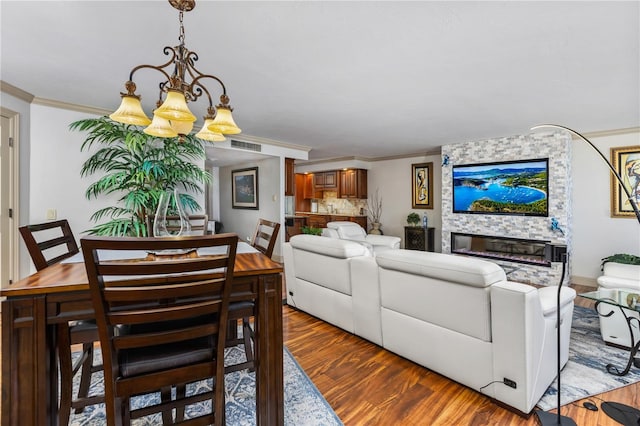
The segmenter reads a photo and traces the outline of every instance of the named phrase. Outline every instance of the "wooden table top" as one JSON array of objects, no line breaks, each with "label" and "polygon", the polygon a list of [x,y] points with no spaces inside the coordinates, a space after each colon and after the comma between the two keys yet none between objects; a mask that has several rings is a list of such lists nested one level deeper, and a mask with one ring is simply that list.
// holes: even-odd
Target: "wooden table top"
[{"label": "wooden table top", "polygon": [[[5,288],[0,290],[0,296],[11,297],[65,292],[72,291],[83,291],[89,289],[86,271],[84,263],[57,263],[12,284]],[[234,272],[235,277],[282,273],[283,269],[282,265],[272,260],[261,253],[238,253],[236,257]]]}]

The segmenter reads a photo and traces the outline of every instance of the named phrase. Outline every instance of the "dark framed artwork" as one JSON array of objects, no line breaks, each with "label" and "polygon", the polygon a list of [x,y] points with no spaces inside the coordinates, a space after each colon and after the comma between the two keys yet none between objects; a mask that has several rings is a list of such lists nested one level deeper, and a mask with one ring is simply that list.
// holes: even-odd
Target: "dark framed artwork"
[{"label": "dark framed artwork", "polygon": [[258,167],[244,169],[232,170],[232,208],[241,209],[259,209],[258,178]]},{"label": "dark framed artwork", "polygon": [[[617,147],[611,148],[611,164],[622,179],[624,185],[636,202],[640,205],[640,146]],[[636,217],[632,206],[625,192],[613,174],[611,172],[611,217],[628,218],[634,218]]]},{"label": "dark framed artwork", "polygon": [[412,164],[412,208],[425,209],[433,209],[433,162],[426,163]]}]

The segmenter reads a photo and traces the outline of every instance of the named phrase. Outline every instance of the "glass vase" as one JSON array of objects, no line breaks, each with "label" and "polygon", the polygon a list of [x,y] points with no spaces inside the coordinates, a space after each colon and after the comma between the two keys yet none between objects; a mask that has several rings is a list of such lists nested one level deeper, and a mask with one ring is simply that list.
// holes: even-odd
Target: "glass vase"
[{"label": "glass vase", "polygon": [[168,237],[185,235],[189,235],[191,231],[191,226],[188,218],[180,201],[180,197],[176,188],[172,190],[166,190],[161,194],[158,205],[153,224],[153,235],[156,237]]}]

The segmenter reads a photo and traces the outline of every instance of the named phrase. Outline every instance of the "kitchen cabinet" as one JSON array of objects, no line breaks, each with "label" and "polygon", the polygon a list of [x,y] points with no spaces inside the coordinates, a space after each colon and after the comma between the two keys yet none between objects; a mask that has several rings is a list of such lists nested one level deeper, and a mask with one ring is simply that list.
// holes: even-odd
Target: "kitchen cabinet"
[{"label": "kitchen cabinet", "polygon": [[295,180],[294,163],[294,159],[290,158],[285,158],[285,196],[293,196],[295,193]]},{"label": "kitchen cabinet", "polygon": [[344,198],[367,199],[367,170],[361,169],[350,169],[348,170],[342,170],[338,173],[340,174],[339,197]]},{"label": "kitchen cabinet", "polygon": [[315,191],[332,190],[338,190],[338,170],[334,171],[317,172],[313,174],[313,179],[314,187]]},{"label": "kitchen cabinet", "polygon": [[307,197],[305,193],[306,189],[307,181],[307,175],[303,174],[295,174],[295,211],[310,211],[310,198],[312,197]]},{"label": "kitchen cabinet", "polygon": [[301,216],[297,216],[293,217],[287,217],[285,220],[285,241],[289,241],[290,237],[297,235],[302,233],[302,227],[307,226],[307,217]]},{"label": "kitchen cabinet", "polygon": [[338,221],[349,221],[357,223],[366,231],[367,229],[367,216],[353,216],[341,215],[319,214],[313,214],[297,213],[297,214],[306,216],[306,225],[310,227],[319,228],[326,228],[327,222]]}]

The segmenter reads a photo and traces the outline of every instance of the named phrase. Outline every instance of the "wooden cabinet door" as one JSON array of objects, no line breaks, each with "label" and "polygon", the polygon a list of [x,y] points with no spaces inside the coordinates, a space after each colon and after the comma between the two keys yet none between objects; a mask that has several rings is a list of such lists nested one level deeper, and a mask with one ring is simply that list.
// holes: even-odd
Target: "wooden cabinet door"
[{"label": "wooden cabinet door", "polygon": [[295,180],[294,163],[294,159],[290,158],[285,158],[285,196],[293,196],[295,193]]},{"label": "wooden cabinet door", "polygon": [[324,172],[324,189],[336,189],[337,191],[338,185],[338,171],[326,171],[328,172]]},{"label": "wooden cabinet door", "polygon": [[314,183],[316,174],[307,174],[306,176],[305,174],[304,197],[306,199],[310,199],[315,198],[315,188]]},{"label": "wooden cabinet door", "polygon": [[340,187],[339,196],[342,198],[355,198],[362,199],[367,198],[367,170],[361,169],[353,169],[351,170],[346,170],[340,171]]}]

